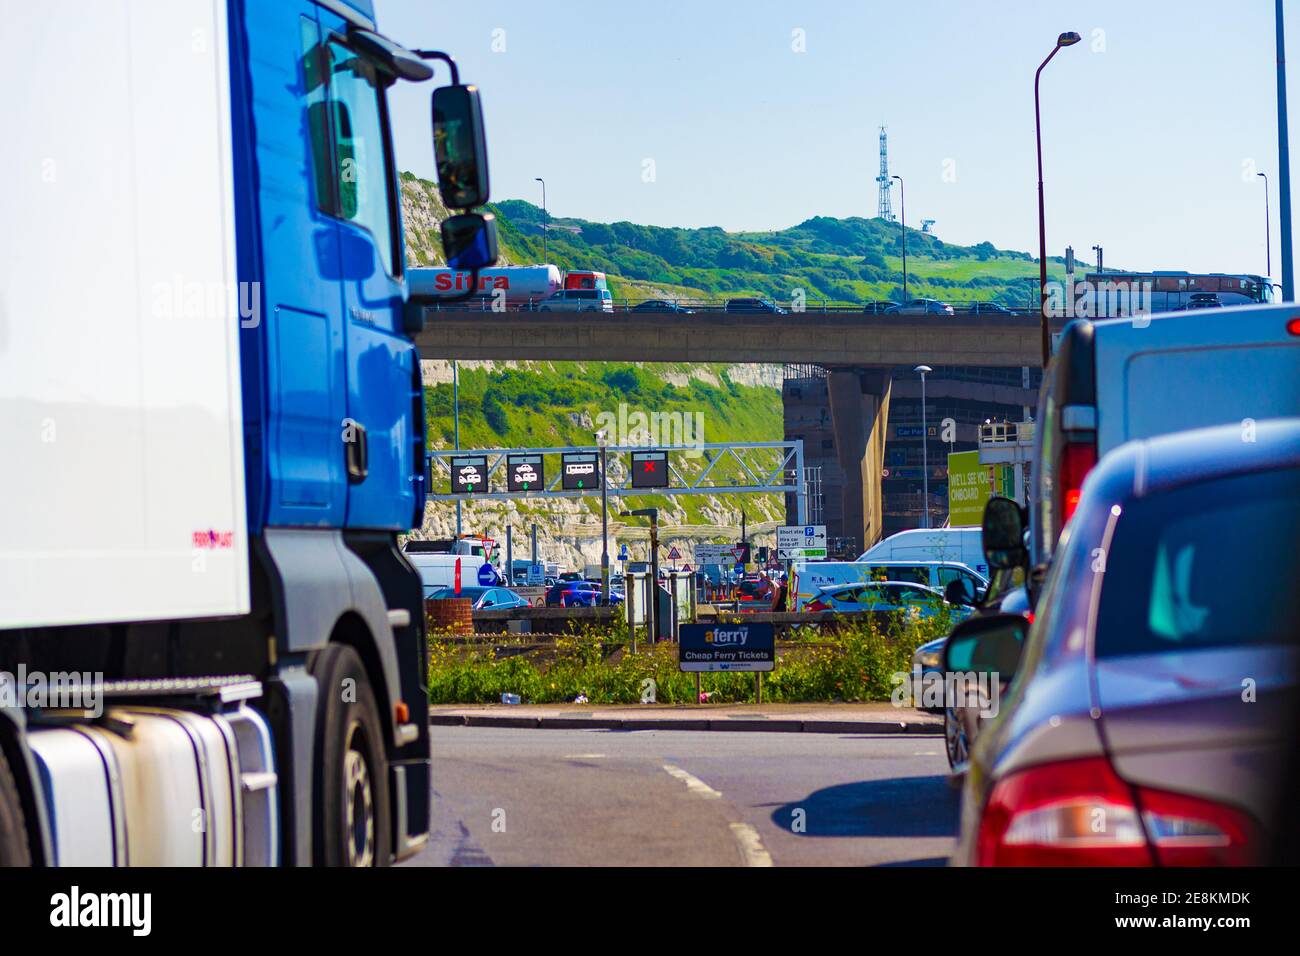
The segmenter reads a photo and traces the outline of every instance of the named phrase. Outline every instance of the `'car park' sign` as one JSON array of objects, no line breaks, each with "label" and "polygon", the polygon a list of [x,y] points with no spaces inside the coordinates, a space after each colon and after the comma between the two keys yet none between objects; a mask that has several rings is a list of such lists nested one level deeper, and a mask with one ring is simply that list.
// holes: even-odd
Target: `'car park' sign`
[{"label": "'car park' sign", "polygon": [[783,526],[777,528],[777,557],[781,560],[804,560],[814,558],[825,558],[827,554],[827,534],[825,525],[802,525],[800,526]]}]

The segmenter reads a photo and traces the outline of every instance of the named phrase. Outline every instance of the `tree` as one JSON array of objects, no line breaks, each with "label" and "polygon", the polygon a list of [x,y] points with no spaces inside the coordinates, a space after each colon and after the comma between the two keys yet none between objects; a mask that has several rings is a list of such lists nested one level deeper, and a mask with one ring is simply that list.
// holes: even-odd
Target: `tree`
[{"label": "tree", "polygon": [[509,429],[509,420],[504,406],[494,391],[486,392],[482,401],[482,408],[485,420],[491,429],[499,435],[504,436]]}]

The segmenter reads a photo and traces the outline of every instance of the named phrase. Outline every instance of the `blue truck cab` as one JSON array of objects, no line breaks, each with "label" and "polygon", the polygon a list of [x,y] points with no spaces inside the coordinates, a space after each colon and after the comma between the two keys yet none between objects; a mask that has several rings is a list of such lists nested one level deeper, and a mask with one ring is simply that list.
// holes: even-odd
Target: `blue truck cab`
[{"label": "blue truck cab", "polygon": [[[432,132],[443,201],[462,212],[442,224],[447,264],[474,271],[495,261],[494,222],[470,210],[487,202],[487,171],[478,95],[443,52],[407,50],[378,32],[370,0],[175,0],[136,17],[119,4],[96,5],[77,32],[46,30],[36,9],[13,24],[35,37],[23,57],[63,56],[99,84],[97,101],[69,82],[36,90],[30,109],[0,114],[24,162],[53,151],[63,158],[62,190],[14,190],[13,221],[33,229],[33,241],[1,249],[0,298],[13,304],[24,331],[0,357],[0,375],[16,413],[0,427],[29,465],[0,478],[0,680],[11,674],[73,673],[98,703],[93,710],[32,697],[19,679],[0,699],[0,863],[383,865],[417,852],[428,837],[430,786],[422,581],[398,547],[398,535],[423,524],[425,432],[420,364],[413,339],[428,301],[410,295],[406,275],[399,187],[387,98],[394,83],[430,80],[442,63],[453,82],[432,92]],[[75,230],[109,291],[89,315],[52,238]],[[227,823],[195,834],[185,802],[161,798],[184,790]],[[56,422],[60,438],[43,449],[31,443],[30,422]]]}]

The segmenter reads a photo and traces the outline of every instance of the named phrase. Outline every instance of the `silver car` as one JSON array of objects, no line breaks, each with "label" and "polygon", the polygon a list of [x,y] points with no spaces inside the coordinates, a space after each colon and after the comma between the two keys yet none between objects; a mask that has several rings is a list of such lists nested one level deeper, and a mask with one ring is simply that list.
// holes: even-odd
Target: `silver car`
[{"label": "silver car", "polygon": [[[1021,614],[976,618],[955,628],[945,647],[944,671],[988,679],[986,687],[1015,674],[994,718],[972,746],[963,793],[960,837],[954,863],[985,865],[1237,865],[1265,861],[1278,822],[1277,777],[1295,743],[1286,719],[1296,686],[1294,634],[1300,603],[1294,577],[1296,543],[1300,540],[1300,418],[1254,422],[1248,441],[1237,424],[1127,443],[1104,457],[1085,482],[1077,511],[1065,528],[1030,624]],[[1008,516],[1002,533],[992,533],[986,511],[985,544],[1001,566],[1014,566],[1027,558],[1020,523]]]},{"label": "silver car", "polygon": [[555,311],[597,311],[614,312],[612,294],[608,289],[561,289],[551,294],[537,306],[537,310],[542,312]]}]

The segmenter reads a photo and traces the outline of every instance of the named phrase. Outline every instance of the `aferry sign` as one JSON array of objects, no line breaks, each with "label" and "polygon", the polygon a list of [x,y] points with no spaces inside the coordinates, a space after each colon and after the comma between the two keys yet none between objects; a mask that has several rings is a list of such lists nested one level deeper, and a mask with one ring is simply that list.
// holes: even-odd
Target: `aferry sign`
[{"label": "aferry sign", "polygon": [[775,628],[769,623],[720,625],[682,624],[679,628],[679,669],[684,672],[707,672],[728,671],[749,672],[775,670]]}]

